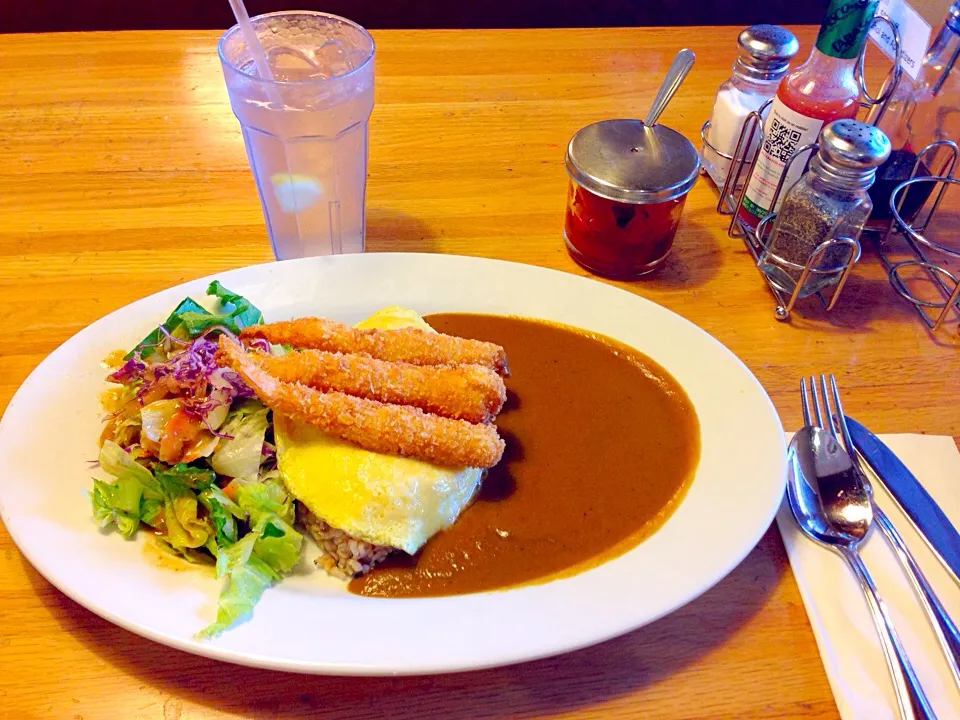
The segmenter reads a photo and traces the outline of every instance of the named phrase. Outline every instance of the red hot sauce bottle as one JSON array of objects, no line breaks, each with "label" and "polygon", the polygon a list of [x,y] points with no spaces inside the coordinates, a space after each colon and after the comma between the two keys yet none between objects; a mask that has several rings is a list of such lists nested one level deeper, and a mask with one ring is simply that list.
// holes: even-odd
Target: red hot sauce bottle
[{"label": "red hot sauce bottle", "polygon": [[[772,199],[790,156],[799,148],[816,141],[822,128],[832,120],[856,117],[859,107],[859,89],[853,72],[878,4],[878,0],[830,0],[815,46],[806,62],[784,77],[780,83],[764,124],[764,143],[758,155],[754,172],[746,189],[738,219],[749,228],[755,229],[759,220],[774,210]],[[781,198],[803,173],[805,162],[801,159],[791,166],[789,175],[784,182]]]}]

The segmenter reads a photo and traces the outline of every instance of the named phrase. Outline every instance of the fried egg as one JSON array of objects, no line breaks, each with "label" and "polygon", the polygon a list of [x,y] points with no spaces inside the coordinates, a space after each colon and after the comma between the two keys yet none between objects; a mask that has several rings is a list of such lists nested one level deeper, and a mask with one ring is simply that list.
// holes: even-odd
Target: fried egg
[{"label": "fried egg", "polygon": [[[313,513],[331,526],[359,539],[378,545],[386,545],[414,554],[436,533],[454,522],[473,497],[481,481],[482,471],[477,468],[447,468],[413,458],[371,452],[323,432],[315,427],[275,414],[274,425],[279,472],[289,491]],[[360,328],[395,329],[406,327],[432,328],[413,310],[393,306],[378,311],[354,327]]]}]

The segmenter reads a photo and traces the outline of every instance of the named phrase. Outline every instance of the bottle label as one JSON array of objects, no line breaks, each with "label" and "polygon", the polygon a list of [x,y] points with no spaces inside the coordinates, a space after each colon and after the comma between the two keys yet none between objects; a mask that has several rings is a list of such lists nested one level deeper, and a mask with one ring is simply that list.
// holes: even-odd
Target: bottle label
[{"label": "bottle label", "polygon": [[816,47],[822,54],[841,59],[851,59],[858,56],[877,8],[878,0],[830,0],[829,4],[816,41]]},{"label": "bottle label", "polygon": [[[764,138],[750,182],[744,193],[743,207],[757,219],[761,219],[774,209],[772,202],[779,182],[789,159],[800,147],[816,142],[824,121],[810,118],[788,108],[776,97],[771,106],[764,126]],[[801,176],[806,165],[807,157],[801,157],[791,165],[789,174],[784,183],[777,205],[781,202],[786,192]]]},{"label": "bottle label", "polygon": [[[901,66],[913,80],[918,80],[923,59],[929,45],[931,27],[922,16],[904,0],[880,0],[876,16],[884,17],[899,30],[901,45]],[[886,23],[879,23],[868,33],[876,44],[891,60],[895,58],[894,34]]]}]

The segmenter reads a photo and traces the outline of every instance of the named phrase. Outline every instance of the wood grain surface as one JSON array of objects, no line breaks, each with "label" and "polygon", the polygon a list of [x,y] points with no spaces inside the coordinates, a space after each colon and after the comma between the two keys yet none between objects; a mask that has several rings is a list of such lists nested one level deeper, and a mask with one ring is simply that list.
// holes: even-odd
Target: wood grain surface
[{"label": "wood grain surface", "polygon": [[[203,275],[271,259],[255,188],[217,64],[214,32],[144,32],[0,37],[0,338],[0,408],[44,355],[95,319],[149,293]],[[288,675],[215,663],[165,648],[113,626],[64,597],[29,566],[0,526],[0,717],[17,718],[371,718],[836,718],[835,707],[779,534],[772,528],[744,562],[704,596],[664,619],[617,640],[563,657],[479,673],[408,679],[344,679]],[[427,251],[503,258],[583,274],[563,249],[560,233],[566,186],[562,152],[570,135],[583,125],[607,117],[642,116],[676,48],[689,45],[699,56],[693,72],[661,119],[694,140],[735,55],[736,28],[377,32],[377,95],[371,130],[368,203],[368,246],[371,251]],[[620,286],[671,308],[713,334],[746,362],[772,397],[788,429],[800,421],[795,388],[802,373],[836,371],[850,410],[878,432],[919,431],[960,436],[955,383],[960,367],[956,322],[934,338],[893,291],[869,248],[832,317],[807,302],[789,325],[775,321],[771,298],[740,242],[727,238],[713,188],[703,179],[691,192],[673,254],[659,274]],[[805,54],[814,33],[798,29]]]}]

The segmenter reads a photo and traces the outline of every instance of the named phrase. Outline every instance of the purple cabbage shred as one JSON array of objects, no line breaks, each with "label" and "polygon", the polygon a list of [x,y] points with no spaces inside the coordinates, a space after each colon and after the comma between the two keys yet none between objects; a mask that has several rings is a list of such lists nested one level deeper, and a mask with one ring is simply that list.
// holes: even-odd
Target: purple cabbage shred
[{"label": "purple cabbage shred", "polygon": [[[139,382],[136,395],[142,405],[145,396],[162,381],[171,392],[179,394],[185,401],[185,411],[203,420],[211,410],[223,404],[230,404],[236,398],[252,397],[254,393],[236,372],[226,369],[222,371],[222,376],[230,385],[220,388],[215,398],[210,395],[209,380],[212,374],[220,368],[216,360],[217,343],[208,337],[209,331],[191,341],[183,341],[168,335],[170,340],[186,346],[163,361],[147,362],[137,353],[109,376],[109,380],[127,385]],[[220,437],[225,436],[208,428]]]},{"label": "purple cabbage shred", "polygon": [[146,367],[146,363],[141,358],[139,353],[135,353],[132,357],[125,361],[123,365],[108,376],[107,380],[117,383],[124,384],[140,377],[143,371]]},{"label": "purple cabbage shred", "polygon": [[261,351],[268,353],[270,352],[270,345],[268,341],[262,338],[255,338],[248,341],[249,347],[255,348]]}]

